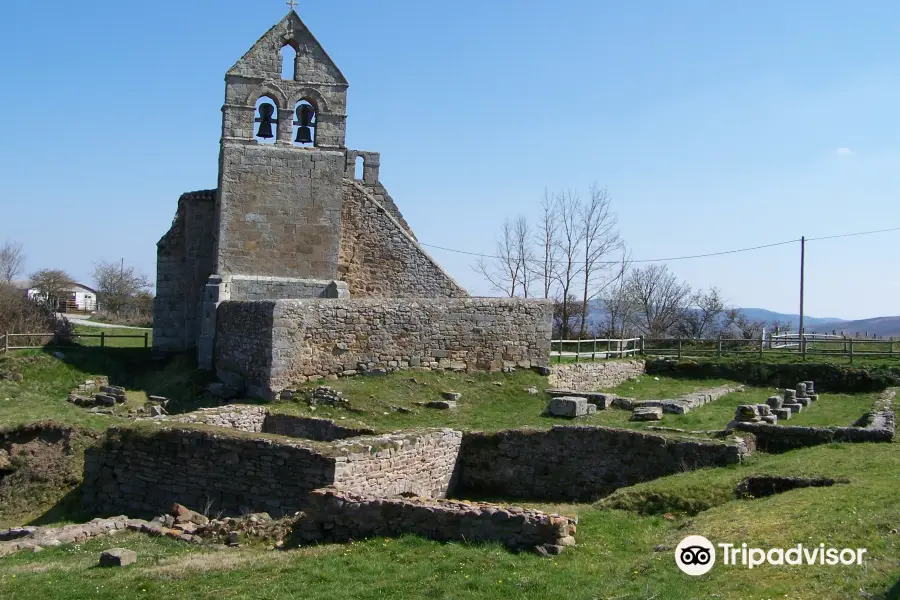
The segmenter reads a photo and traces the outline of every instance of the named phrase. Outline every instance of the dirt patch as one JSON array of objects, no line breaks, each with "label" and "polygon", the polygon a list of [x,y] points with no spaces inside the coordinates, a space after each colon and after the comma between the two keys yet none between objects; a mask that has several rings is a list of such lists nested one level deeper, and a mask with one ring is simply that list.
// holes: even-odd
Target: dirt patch
[{"label": "dirt patch", "polygon": [[816,478],[784,477],[780,476],[752,476],[744,479],[735,489],[735,494],[738,499],[763,498],[797,489],[813,487],[830,487],[838,483],[847,484],[850,480],[842,479]]},{"label": "dirt patch", "polygon": [[35,518],[55,505],[72,492],[81,482],[84,448],[99,439],[99,434],[56,423],[39,423],[0,431],[0,524],[21,525],[26,520]]}]

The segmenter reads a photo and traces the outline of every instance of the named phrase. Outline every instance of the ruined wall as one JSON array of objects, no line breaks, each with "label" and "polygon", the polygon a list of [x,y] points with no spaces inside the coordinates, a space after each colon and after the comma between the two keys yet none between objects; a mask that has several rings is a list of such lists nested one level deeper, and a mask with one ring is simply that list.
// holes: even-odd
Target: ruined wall
[{"label": "ruined wall", "polygon": [[771,453],[781,453],[800,448],[833,443],[862,443],[889,442],[893,441],[894,431],[886,428],[838,427],[813,427],[774,425],[763,423],[737,423],[734,428],[755,435],[757,449]]},{"label": "ruined wall", "polygon": [[179,198],[176,215],[170,229],[157,244],[157,267],[156,290],[153,309],[153,348],[166,351],[182,351],[196,346],[200,327],[200,315],[204,285],[214,268],[215,214],[215,189],[184,194]]},{"label": "ruined wall", "polygon": [[308,150],[235,141],[223,143],[220,172],[217,270],[219,274],[235,274],[304,279],[332,280],[337,278],[343,187],[344,153],[338,151]]},{"label": "ruined wall", "polygon": [[401,223],[358,182],[347,180],[344,186],[344,196],[341,219],[340,264],[339,270],[342,280],[347,282],[351,296],[424,298],[429,297],[464,297],[468,295],[424,250]]},{"label": "ruined wall", "polygon": [[460,477],[458,494],[472,493],[501,495],[505,497],[576,501],[590,501],[623,487],[664,476],[704,467],[723,466],[740,462],[744,448],[736,443],[674,439],[639,431],[597,427],[553,427],[550,431],[518,430],[495,433],[467,433],[464,437],[459,458]]},{"label": "ruined wall", "polygon": [[208,506],[211,513],[238,515],[244,512],[268,512],[274,515],[292,514],[303,507],[309,491],[332,484],[334,472],[333,460],[299,444],[252,437],[243,437],[180,428],[151,431],[112,427],[101,447],[89,450],[85,455],[83,504],[86,511],[103,516],[122,514],[133,516],[152,516],[166,512],[175,502],[202,510]]},{"label": "ruined wall", "polygon": [[359,428],[342,426],[329,419],[321,419],[279,414],[270,414],[264,419],[261,432],[298,438],[302,438],[327,442],[362,436],[375,435],[375,431],[368,428]]},{"label": "ruined wall", "polygon": [[236,276],[231,278],[230,299],[237,300],[264,300],[338,297],[338,285],[342,289],[347,289],[345,284],[331,280],[323,280],[301,279],[254,276]]},{"label": "ruined wall", "polygon": [[102,444],[85,453],[83,505],[89,513],[105,516],[124,513],[130,516],[152,516],[167,511],[173,503],[233,515],[249,512],[268,512],[274,516],[291,514],[303,508],[311,490],[333,485],[348,491],[388,495],[408,491],[419,495],[440,497],[446,495],[452,478],[462,433],[446,430],[421,430],[392,435],[363,437],[331,443],[302,441],[271,435],[199,429],[181,426],[148,430],[144,428],[110,428]]},{"label": "ruined wall", "polygon": [[239,390],[246,387],[249,394],[264,397],[269,395],[264,383],[269,379],[272,368],[272,342],[274,301],[261,301],[259,302],[225,302],[219,306],[216,316],[217,334],[215,344],[215,365],[218,377],[224,382]]},{"label": "ruined wall", "polygon": [[[552,305],[545,300],[491,299],[362,299],[259,302],[225,302],[219,308],[219,320],[217,325],[216,370],[221,379],[239,388],[242,384],[266,397],[300,382],[333,374],[354,375],[360,367],[389,369],[421,367],[467,370],[497,370],[506,366],[543,366],[547,364],[551,330]],[[262,355],[268,345],[270,359]]]},{"label": "ruined wall", "polygon": [[561,546],[574,544],[575,522],[567,517],[514,507],[503,507],[491,504],[447,501],[430,501],[419,499],[384,499],[368,494],[356,495],[333,489],[316,490],[311,496],[305,518],[300,521],[294,531],[297,541],[304,543],[343,542],[375,536],[396,537],[406,534],[413,534],[441,541],[488,542],[500,542],[514,550],[531,549],[543,546]]},{"label": "ruined wall", "polygon": [[[462,432],[447,429],[424,432],[405,432],[373,438],[359,438],[336,444],[338,449],[349,448],[348,456],[336,458],[335,477],[335,487],[349,492],[379,496],[392,496],[408,493],[418,496],[443,498],[451,488],[462,437]],[[370,439],[378,440],[375,452],[361,451],[360,447]]]},{"label": "ruined wall", "polygon": [[615,387],[628,380],[644,374],[645,370],[645,362],[641,360],[613,360],[615,361],[551,365],[551,370],[548,381],[551,387],[581,391],[593,391]]}]

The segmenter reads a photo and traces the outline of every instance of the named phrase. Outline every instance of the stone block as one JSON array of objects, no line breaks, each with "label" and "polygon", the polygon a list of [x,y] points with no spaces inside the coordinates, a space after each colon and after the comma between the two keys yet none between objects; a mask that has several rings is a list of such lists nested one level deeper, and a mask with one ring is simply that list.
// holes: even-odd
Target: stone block
[{"label": "stone block", "polygon": [[773,396],[768,398],[766,402],[769,407],[774,411],[783,407],[784,399],[778,396]]},{"label": "stone block", "polygon": [[137,562],[137,554],[133,551],[120,548],[114,548],[101,553],[99,563],[100,567],[124,567]]},{"label": "stone block", "polygon": [[106,394],[96,394],[94,398],[97,405],[111,407],[115,406],[117,403],[117,399],[113,396]]},{"label": "stone block", "polygon": [[767,404],[757,404],[757,410],[760,417],[768,416],[772,414],[771,407]]},{"label": "stone block", "polygon": [[739,422],[758,422],[760,417],[759,412],[759,407],[756,405],[742,405],[737,407],[735,414],[735,420]]},{"label": "stone block", "polygon": [[452,392],[446,391],[441,394],[444,399],[449,401],[453,401],[455,402],[461,399],[462,394],[458,392]]},{"label": "stone block", "polygon": [[786,403],[782,408],[788,409],[794,414],[802,412],[803,408],[804,408],[802,404],[796,403]]},{"label": "stone block", "polygon": [[767,415],[761,416],[761,420],[766,423],[774,425],[777,424],[777,420],[778,420],[777,416],[772,414]]},{"label": "stone block", "polygon": [[796,398],[807,398],[807,387],[805,383],[798,383],[796,387]]},{"label": "stone block", "polygon": [[793,412],[788,408],[778,408],[773,410],[774,415],[781,420],[788,420],[792,418]]},{"label": "stone block", "polygon": [[815,386],[814,381],[805,381],[804,383],[806,386],[807,395],[811,395],[816,393],[815,390]]},{"label": "stone block", "polygon": [[630,421],[658,421],[662,420],[663,413],[663,409],[660,407],[641,406],[634,408]]},{"label": "stone block", "polygon": [[784,399],[785,403],[789,403],[796,399],[796,390],[792,389],[784,389]]},{"label": "stone block", "polygon": [[811,401],[809,398],[805,397],[798,397],[795,402],[804,406],[804,407],[808,407],[810,405]]},{"label": "stone block", "polygon": [[576,397],[560,397],[551,399],[547,409],[547,413],[552,416],[571,418],[576,418],[588,415],[588,404],[586,398]]}]

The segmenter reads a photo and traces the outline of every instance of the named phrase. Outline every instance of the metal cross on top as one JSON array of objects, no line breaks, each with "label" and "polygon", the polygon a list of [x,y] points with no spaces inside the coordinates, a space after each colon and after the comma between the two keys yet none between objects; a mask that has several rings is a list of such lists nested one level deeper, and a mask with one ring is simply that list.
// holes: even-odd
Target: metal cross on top
[{"label": "metal cross on top", "polygon": [[292,9],[290,10],[294,10],[297,3],[296,0],[289,0],[285,3]]}]

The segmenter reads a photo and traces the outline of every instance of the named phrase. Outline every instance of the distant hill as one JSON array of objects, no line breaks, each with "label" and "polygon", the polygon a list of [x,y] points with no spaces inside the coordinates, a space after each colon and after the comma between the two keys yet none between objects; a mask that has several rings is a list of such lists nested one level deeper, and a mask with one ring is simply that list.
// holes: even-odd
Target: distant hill
[{"label": "distant hill", "polygon": [[878,317],[864,320],[827,322],[807,327],[807,331],[812,332],[825,333],[829,333],[834,330],[854,337],[858,332],[861,335],[884,337],[900,337],[900,316],[892,317]]},{"label": "distant hill", "polygon": [[[741,310],[749,319],[757,321],[764,321],[770,323],[777,321],[785,325],[795,328],[799,327],[799,314],[789,314],[776,312],[758,308],[742,308]],[[834,328],[835,324],[845,322],[845,320],[837,318],[827,318],[804,316],[804,326],[808,330],[813,327],[829,324]]]}]

